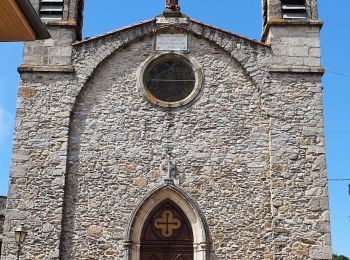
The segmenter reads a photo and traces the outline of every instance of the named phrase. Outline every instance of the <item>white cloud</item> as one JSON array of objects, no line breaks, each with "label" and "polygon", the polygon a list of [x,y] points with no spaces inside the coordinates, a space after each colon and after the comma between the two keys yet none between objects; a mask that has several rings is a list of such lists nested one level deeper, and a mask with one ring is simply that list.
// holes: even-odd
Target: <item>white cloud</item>
[{"label": "white cloud", "polygon": [[0,106],[0,143],[4,143],[2,142],[11,135],[12,131],[13,124],[13,120],[14,116],[9,112],[4,109]]}]

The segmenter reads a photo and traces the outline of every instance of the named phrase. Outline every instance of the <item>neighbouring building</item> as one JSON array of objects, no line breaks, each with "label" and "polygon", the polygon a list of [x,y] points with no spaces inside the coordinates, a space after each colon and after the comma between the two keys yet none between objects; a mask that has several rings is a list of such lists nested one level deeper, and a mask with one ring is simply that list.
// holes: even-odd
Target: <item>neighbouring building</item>
[{"label": "neighbouring building", "polygon": [[23,246],[23,259],[126,259],[131,260],[298,259],[331,260],[331,247],[322,104],[322,69],[320,59],[320,30],[323,24],[318,18],[316,0],[262,0],[263,29],[261,41],[255,41],[193,20],[182,13],[177,1],[166,1],[165,12],[156,18],[81,41],[83,0],[31,0],[32,4],[46,24],[53,39],[25,43],[19,90],[7,211],[3,239],[3,260],[13,259],[17,250],[13,230],[23,221],[28,230],[28,236]]},{"label": "neighbouring building", "polygon": [[2,196],[0,196],[0,258],[1,256],[2,239],[3,233],[3,228],[5,217],[5,211],[4,213],[6,206],[6,197]]},{"label": "neighbouring building", "polygon": [[50,35],[37,13],[32,6],[29,0],[0,0],[0,42],[27,41],[39,40],[48,39]]}]

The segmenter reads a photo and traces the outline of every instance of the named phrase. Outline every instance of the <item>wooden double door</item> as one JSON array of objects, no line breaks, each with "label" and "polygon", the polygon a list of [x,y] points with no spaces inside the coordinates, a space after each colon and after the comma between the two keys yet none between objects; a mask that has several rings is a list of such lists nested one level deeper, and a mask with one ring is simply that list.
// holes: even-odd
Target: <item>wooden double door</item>
[{"label": "wooden double door", "polygon": [[141,260],[193,260],[193,240],[192,229],[186,216],[180,208],[175,203],[170,200],[166,200],[159,205],[152,211],[144,225],[142,233],[141,246]]}]

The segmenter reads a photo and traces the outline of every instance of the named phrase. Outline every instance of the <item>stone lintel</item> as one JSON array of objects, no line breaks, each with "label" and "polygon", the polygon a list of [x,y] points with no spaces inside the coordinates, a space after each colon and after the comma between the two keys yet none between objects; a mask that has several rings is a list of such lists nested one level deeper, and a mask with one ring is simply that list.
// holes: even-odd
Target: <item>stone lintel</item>
[{"label": "stone lintel", "polygon": [[44,24],[48,29],[57,27],[60,28],[70,28],[75,29],[77,38],[77,40],[81,40],[81,25],[80,27],[76,20],[72,19],[63,19],[65,20],[49,21],[43,21]]},{"label": "stone lintel", "polygon": [[289,20],[283,19],[271,19],[267,22],[266,26],[263,29],[262,37],[262,41],[265,42],[267,38],[267,36],[271,26],[315,26],[320,28],[320,30],[323,26],[323,22],[320,20],[299,20],[293,19]]},{"label": "stone lintel", "polygon": [[292,26],[316,26],[321,27],[323,26],[323,22],[320,20],[305,20],[289,19],[291,20],[283,19],[270,19],[267,23],[266,27],[268,27],[272,25]]},{"label": "stone lintel", "polygon": [[27,65],[21,65],[21,66],[17,68],[17,69],[19,73],[34,72],[44,72],[51,73],[49,72],[56,73],[73,73],[75,72],[75,68],[72,66],[68,66],[64,65],[60,66],[61,65],[49,66],[45,66]]},{"label": "stone lintel", "polygon": [[301,66],[292,66],[274,65],[276,66],[272,66],[269,68],[269,72],[280,73],[311,73],[324,75],[325,69],[321,67],[317,67]]},{"label": "stone lintel", "polygon": [[58,27],[56,26],[63,27],[75,27],[77,26],[77,22],[75,20],[71,19],[67,19],[65,20],[49,21],[44,21],[42,22],[46,25],[44,26],[51,27]]}]

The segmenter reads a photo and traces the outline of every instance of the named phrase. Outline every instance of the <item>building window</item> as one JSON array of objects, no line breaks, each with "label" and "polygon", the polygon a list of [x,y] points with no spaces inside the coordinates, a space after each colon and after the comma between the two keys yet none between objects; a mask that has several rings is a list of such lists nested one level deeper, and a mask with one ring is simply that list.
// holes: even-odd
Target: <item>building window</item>
[{"label": "building window", "polygon": [[167,53],[148,60],[142,67],[141,75],[139,75],[140,85],[144,95],[148,100],[157,105],[164,107],[178,107],[187,104],[196,97],[199,91],[201,83],[201,71],[200,67],[196,62],[191,60],[186,57],[179,54]]},{"label": "building window", "polygon": [[40,17],[45,20],[53,21],[58,20],[62,20],[63,18],[64,0],[40,0]]},{"label": "building window", "polygon": [[307,17],[305,0],[282,0],[282,7],[283,19],[306,19]]},{"label": "building window", "polygon": [[155,98],[165,102],[175,102],[183,100],[191,94],[194,88],[195,84],[195,76],[191,66],[181,59],[168,59],[161,61],[157,62],[148,68],[145,74],[145,85],[147,89]]}]

